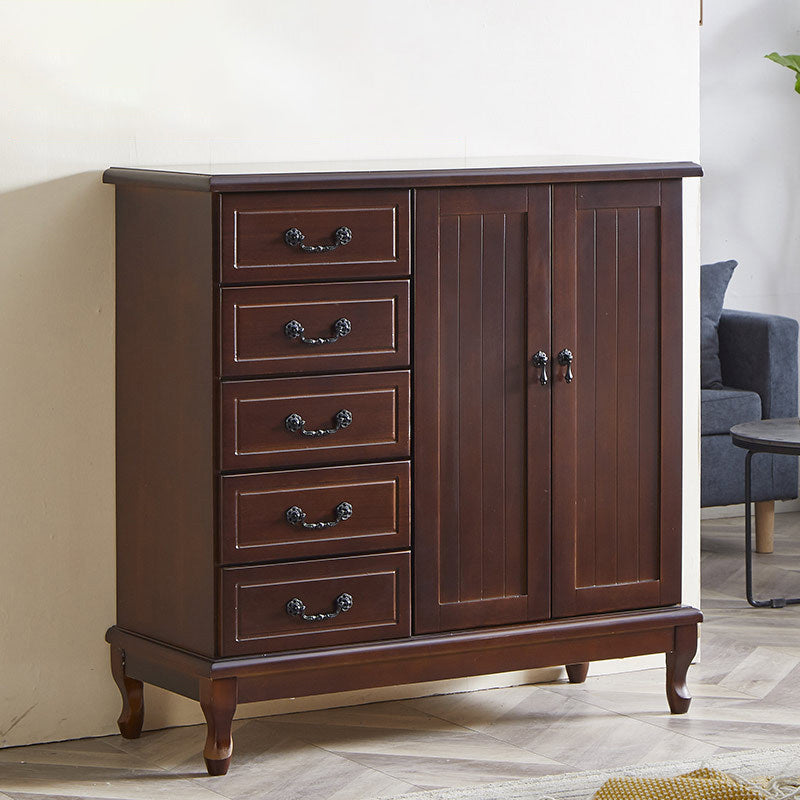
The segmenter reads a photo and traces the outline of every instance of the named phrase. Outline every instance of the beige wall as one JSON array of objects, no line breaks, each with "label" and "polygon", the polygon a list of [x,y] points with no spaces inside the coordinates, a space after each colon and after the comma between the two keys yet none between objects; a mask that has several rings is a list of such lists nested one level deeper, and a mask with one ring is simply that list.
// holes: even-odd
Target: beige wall
[{"label": "beige wall", "polygon": [[[104,630],[114,621],[113,191],[99,182],[105,166],[218,161],[562,153],[693,159],[698,157],[698,55],[697,0],[578,0],[566,4],[544,0],[407,0],[401,3],[361,0],[265,0],[61,1],[0,0],[0,374],[0,523],[3,557],[0,561],[0,746],[113,732],[119,701],[108,673]],[[687,192],[687,346],[693,366],[686,372],[687,599],[697,594],[696,436],[697,188],[694,181]],[[195,706],[155,690],[148,693],[148,727],[199,720]]]}]

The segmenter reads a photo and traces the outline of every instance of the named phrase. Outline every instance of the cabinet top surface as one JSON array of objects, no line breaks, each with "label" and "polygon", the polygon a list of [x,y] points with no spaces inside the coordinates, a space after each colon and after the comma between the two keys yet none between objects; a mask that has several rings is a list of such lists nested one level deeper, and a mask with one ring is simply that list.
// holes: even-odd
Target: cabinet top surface
[{"label": "cabinet top surface", "polygon": [[102,179],[107,183],[206,191],[255,191],[295,189],[434,186],[600,180],[649,179],[695,177],[702,175],[702,169],[694,162],[660,162],[614,157],[580,156],[501,156],[490,157],[336,161],[284,162],[249,164],[214,164],[147,167],[113,167],[105,171]]}]

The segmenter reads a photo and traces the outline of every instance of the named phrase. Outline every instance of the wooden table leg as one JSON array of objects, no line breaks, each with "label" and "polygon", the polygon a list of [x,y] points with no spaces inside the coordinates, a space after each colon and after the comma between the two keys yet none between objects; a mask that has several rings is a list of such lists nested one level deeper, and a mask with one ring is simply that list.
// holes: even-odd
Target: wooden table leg
[{"label": "wooden table leg", "polygon": [[666,692],[670,709],[673,714],[682,714],[687,712],[691,701],[691,697],[686,684],[686,675],[697,648],[697,624],[675,627],[675,641],[674,650],[666,654]]},{"label": "wooden table leg", "polygon": [[568,677],[570,683],[583,683],[586,679],[589,667],[589,661],[565,665]]},{"label": "wooden table leg", "polygon": [[231,734],[231,727],[237,703],[237,678],[224,678],[220,679],[200,679],[200,702],[207,724],[207,737],[203,753],[207,769],[209,775],[225,775],[229,768],[233,750],[233,742]]},{"label": "wooden table leg", "polygon": [[774,547],[774,535],[775,501],[757,501],[755,504],[755,522],[756,526],[755,545],[755,552],[763,554],[768,554],[773,553]]},{"label": "wooden table leg", "polygon": [[111,667],[112,675],[119,689],[123,702],[122,710],[117,722],[120,732],[125,739],[136,739],[141,735],[144,714],[143,691],[143,683],[126,675],[125,670],[125,652],[121,649],[111,644]]}]

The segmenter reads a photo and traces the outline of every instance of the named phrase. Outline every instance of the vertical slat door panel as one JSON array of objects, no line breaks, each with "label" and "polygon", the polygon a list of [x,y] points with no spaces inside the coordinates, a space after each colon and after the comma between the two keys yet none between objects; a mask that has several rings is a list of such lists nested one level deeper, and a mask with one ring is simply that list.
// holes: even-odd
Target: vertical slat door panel
[{"label": "vertical slat door panel", "polygon": [[681,333],[680,300],[681,273],[680,184],[675,181],[618,183],[606,194],[601,183],[590,188],[565,183],[554,188],[553,285],[553,353],[568,347],[573,353],[574,381],[566,383],[564,368],[555,366],[553,380],[553,616],[563,616],[666,605],[680,600],[680,561]]},{"label": "vertical slat door panel", "polygon": [[415,443],[414,509],[415,631],[419,633],[543,619],[549,615],[550,400],[548,387],[541,386],[531,362],[532,351],[549,349],[550,327],[549,186],[417,191],[416,198],[414,439]]}]

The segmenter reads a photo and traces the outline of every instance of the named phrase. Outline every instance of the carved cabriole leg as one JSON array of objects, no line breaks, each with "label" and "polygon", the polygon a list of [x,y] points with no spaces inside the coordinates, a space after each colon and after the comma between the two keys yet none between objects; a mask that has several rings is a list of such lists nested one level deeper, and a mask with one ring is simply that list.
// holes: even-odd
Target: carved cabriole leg
[{"label": "carved cabriole leg", "polygon": [[757,501],[755,505],[756,540],[755,551],[762,554],[768,554],[773,553],[774,545],[773,541],[774,535],[775,501]]},{"label": "carved cabriole leg", "polygon": [[670,709],[673,714],[682,714],[688,711],[691,699],[686,683],[687,670],[696,652],[697,646],[697,624],[675,627],[675,641],[674,650],[666,655],[666,692]]},{"label": "carved cabriole leg", "polygon": [[589,667],[589,661],[565,665],[568,677],[570,683],[583,683],[586,679]]},{"label": "carved cabriole leg", "polygon": [[237,703],[237,678],[226,678],[222,679],[200,679],[200,703],[207,722],[207,737],[203,753],[209,775],[223,775],[227,773],[230,763],[233,750],[231,727]]},{"label": "carved cabriole leg", "polygon": [[122,711],[118,719],[118,726],[122,736],[128,739],[135,739],[139,737],[142,730],[144,713],[143,692],[143,683],[125,675],[125,654],[123,650],[111,644],[111,671],[122,697]]}]

